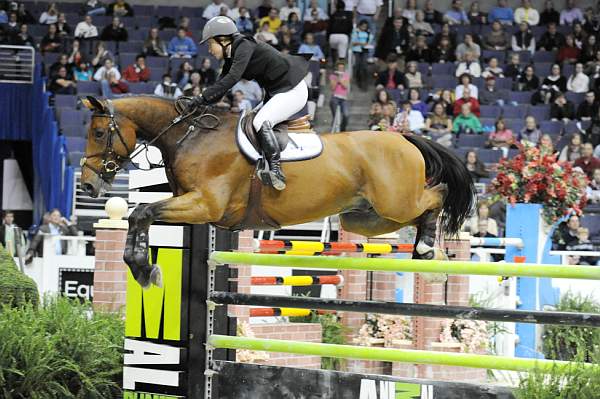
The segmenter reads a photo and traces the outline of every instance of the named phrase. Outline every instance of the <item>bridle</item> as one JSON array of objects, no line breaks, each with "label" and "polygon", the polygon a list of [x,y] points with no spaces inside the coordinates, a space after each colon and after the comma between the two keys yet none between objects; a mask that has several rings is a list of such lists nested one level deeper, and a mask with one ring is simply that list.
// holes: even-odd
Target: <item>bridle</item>
[{"label": "bridle", "polygon": [[[108,128],[108,135],[104,150],[81,158],[80,163],[81,168],[88,168],[98,176],[104,182],[110,184],[115,175],[130,161],[135,168],[141,170],[150,170],[156,168],[164,167],[163,163],[156,165],[149,163],[150,167],[146,169],[141,168],[131,161],[143,151],[148,152],[148,148],[159,139],[168,131],[176,125],[197,113],[198,109],[194,108],[187,112],[186,111],[185,101],[190,101],[190,97],[181,97],[175,102],[175,107],[179,114],[160,133],[151,140],[143,144],[134,152],[128,145],[115,118],[114,105],[110,99],[105,100],[104,112],[95,112],[92,117],[105,117],[109,119]],[[219,117],[213,114],[207,113],[209,106],[204,106],[199,114],[190,125],[185,135],[177,141],[177,148],[191,134],[195,131],[196,127],[200,127],[206,129],[215,129],[220,123]],[[122,143],[129,155],[124,156],[116,152],[112,146],[115,141],[115,137]],[[97,157],[101,159],[102,167],[99,169],[89,164],[87,160]],[[207,126],[200,123],[204,117],[213,117],[217,122],[212,126]]]}]

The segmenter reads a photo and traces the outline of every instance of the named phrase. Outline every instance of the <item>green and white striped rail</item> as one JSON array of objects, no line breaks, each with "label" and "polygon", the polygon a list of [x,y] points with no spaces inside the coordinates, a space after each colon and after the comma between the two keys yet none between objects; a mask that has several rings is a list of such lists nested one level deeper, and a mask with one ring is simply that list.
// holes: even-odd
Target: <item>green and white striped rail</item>
[{"label": "green and white striped rail", "polygon": [[423,260],[403,259],[375,258],[325,257],[263,254],[236,252],[215,251],[210,255],[210,260],[218,264],[238,264],[301,268],[312,268],[342,270],[354,270],[400,272],[433,273],[456,275],[479,275],[532,277],[600,280],[600,267],[586,266],[547,265],[518,263]]}]

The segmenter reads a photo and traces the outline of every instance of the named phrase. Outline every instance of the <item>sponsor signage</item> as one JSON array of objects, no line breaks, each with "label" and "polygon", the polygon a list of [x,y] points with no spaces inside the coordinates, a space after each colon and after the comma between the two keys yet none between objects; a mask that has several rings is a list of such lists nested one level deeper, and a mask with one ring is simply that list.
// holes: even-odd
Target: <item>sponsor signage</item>
[{"label": "sponsor signage", "polygon": [[78,299],[83,302],[93,300],[93,289],[94,269],[81,269],[59,268],[59,292],[64,296],[70,298]]}]

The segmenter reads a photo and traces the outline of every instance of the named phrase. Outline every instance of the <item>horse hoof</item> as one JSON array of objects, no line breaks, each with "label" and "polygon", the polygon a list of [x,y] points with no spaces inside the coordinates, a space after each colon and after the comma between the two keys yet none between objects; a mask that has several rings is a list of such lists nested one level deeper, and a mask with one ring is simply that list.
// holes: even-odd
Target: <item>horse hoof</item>
[{"label": "horse hoof", "polygon": [[149,277],[144,273],[141,274],[141,275],[136,278],[136,280],[144,290],[146,290],[150,288],[152,284],[152,283]]},{"label": "horse hoof", "polygon": [[434,254],[433,258],[434,260],[445,261],[449,261],[449,259],[446,253],[446,252],[441,249],[437,248],[434,249]]},{"label": "horse hoof", "polygon": [[150,282],[160,288],[164,287],[163,286],[163,282],[161,269],[157,265],[153,265],[150,274]]}]

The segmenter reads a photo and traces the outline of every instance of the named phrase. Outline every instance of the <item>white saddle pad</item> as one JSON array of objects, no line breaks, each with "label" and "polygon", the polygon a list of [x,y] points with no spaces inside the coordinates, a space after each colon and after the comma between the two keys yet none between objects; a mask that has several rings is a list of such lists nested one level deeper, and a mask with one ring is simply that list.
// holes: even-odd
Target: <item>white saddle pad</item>
[{"label": "white saddle pad", "polygon": [[[281,153],[281,160],[285,162],[298,161],[306,160],[318,157],[321,153],[323,149],[323,144],[320,137],[315,133],[289,133],[289,142],[286,147]],[[243,112],[239,119],[236,136],[238,146],[243,154],[255,162],[262,157],[254,148],[243,131],[241,123],[244,115]]]}]

